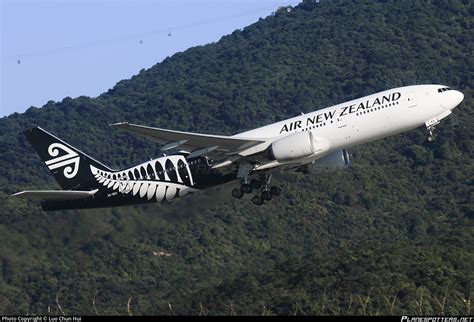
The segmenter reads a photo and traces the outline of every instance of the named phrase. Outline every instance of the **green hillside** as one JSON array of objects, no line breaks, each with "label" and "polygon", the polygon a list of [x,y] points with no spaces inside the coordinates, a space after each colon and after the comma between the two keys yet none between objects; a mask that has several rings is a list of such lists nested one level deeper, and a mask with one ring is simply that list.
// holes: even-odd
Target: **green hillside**
[{"label": "green hillside", "polygon": [[[474,285],[474,113],[474,67],[472,23],[474,8],[470,0],[422,1],[321,1],[320,5],[307,0],[290,12],[281,11],[216,42],[179,53],[117,85],[97,98],[67,98],[0,119],[0,314],[59,314],[58,303],[66,314],[128,314],[127,302],[132,314],[430,314],[473,314],[470,304]],[[323,175],[281,174],[274,178],[285,194],[262,207],[230,197],[231,185],[179,200],[167,206],[153,205],[108,209],[44,213],[37,203],[7,197],[12,193],[27,189],[59,188],[21,132],[30,127],[41,126],[110,166],[120,168],[158,156],[157,144],[110,128],[106,125],[121,121],[180,130],[218,134],[231,134],[393,87],[426,83],[444,84],[462,91],[466,100],[439,127],[436,141],[429,145],[423,128],[350,150],[353,166],[349,171]],[[155,256],[160,251],[172,256]]]}]

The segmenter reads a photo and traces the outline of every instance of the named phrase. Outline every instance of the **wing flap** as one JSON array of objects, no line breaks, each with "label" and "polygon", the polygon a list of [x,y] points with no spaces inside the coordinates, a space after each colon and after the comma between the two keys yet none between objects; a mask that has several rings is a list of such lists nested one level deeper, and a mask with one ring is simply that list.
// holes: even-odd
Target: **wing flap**
[{"label": "wing flap", "polygon": [[28,198],[26,199],[41,200],[62,201],[83,199],[91,197],[99,190],[97,189],[90,191],[76,191],[46,190],[24,191],[19,192],[11,195],[13,197]]}]

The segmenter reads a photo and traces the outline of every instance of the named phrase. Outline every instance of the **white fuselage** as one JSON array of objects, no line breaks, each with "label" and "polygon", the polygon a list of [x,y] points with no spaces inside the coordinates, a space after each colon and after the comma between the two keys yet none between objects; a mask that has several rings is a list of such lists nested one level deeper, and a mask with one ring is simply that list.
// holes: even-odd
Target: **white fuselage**
[{"label": "white fuselage", "polygon": [[[235,135],[240,138],[274,138],[273,141],[298,132],[310,131],[315,137],[327,140],[329,144],[329,149],[326,154],[339,149],[346,148],[410,130],[426,124],[428,126],[438,124],[439,120],[450,114],[452,109],[459,105],[464,96],[461,92],[453,90],[437,91],[447,86],[437,85],[416,85],[392,89],[305,114]],[[322,156],[318,155],[297,162],[314,160]]]}]

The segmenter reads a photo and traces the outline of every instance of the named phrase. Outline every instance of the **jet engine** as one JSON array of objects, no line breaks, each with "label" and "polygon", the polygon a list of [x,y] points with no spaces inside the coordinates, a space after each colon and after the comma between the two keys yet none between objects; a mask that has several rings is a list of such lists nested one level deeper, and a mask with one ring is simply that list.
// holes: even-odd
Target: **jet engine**
[{"label": "jet engine", "polygon": [[326,152],[329,148],[329,142],[325,139],[316,137],[310,132],[298,132],[277,140],[271,144],[267,151],[269,160],[286,161],[288,161],[305,158],[313,155]]},{"label": "jet engine", "polygon": [[331,153],[321,158],[316,160],[311,163],[303,165],[296,170],[298,172],[302,172],[306,174],[311,173],[322,173],[333,172],[339,170],[343,170],[347,169],[350,165],[350,160],[348,152],[345,148]]}]

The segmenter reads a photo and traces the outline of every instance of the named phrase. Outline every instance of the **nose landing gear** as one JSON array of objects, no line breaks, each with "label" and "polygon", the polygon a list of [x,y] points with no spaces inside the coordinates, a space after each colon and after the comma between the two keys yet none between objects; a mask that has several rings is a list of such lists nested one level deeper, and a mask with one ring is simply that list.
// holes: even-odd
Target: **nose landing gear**
[{"label": "nose landing gear", "polygon": [[435,138],[434,133],[435,128],[434,126],[431,126],[427,127],[428,136],[427,141],[431,143],[434,142]]}]

